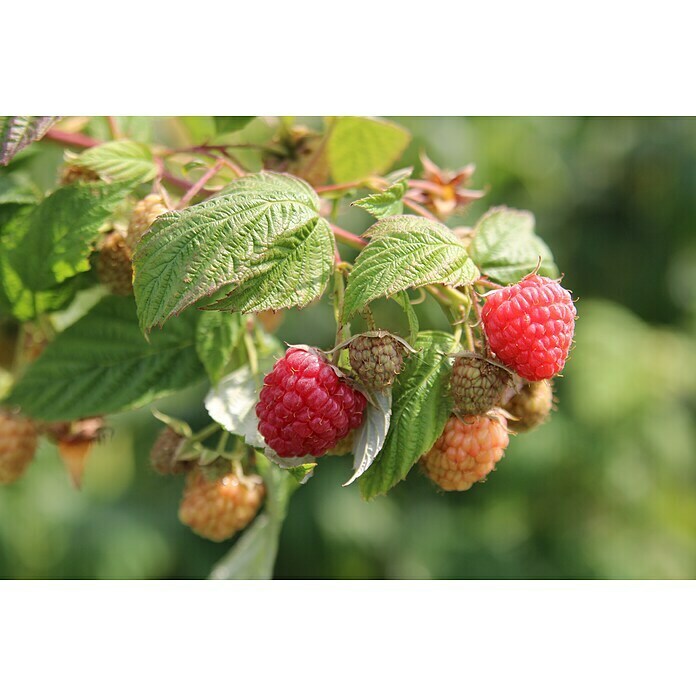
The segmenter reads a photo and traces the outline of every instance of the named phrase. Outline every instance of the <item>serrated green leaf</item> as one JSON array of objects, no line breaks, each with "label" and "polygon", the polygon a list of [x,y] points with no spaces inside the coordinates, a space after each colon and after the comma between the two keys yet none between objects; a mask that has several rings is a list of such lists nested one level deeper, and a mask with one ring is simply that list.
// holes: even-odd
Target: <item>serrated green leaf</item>
[{"label": "serrated green leaf", "polygon": [[16,154],[33,142],[42,138],[50,127],[57,121],[59,117],[35,116],[1,116],[0,121],[0,165],[6,166]]},{"label": "serrated green leaf", "polygon": [[28,289],[35,291],[48,290],[65,280],[89,269],[89,257],[100,228],[108,219],[117,205],[133,187],[134,181],[109,184],[92,184],[76,183],[58,189],[36,206],[27,221],[21,239],[17,239],[10,256],[11,263]]},{"label": "serrated green leaf", "polygon": [[416,216],[405,215],[386,218],[376,223],[365,233],[371,237],[369,244],[360,253],[351,272],[345,294],[343,313],[344,321],[378,297],[393,295],[399,291],[424,286],[435,282],[456,286],[470,284],[478,278],[478,271],[468,255],[466,249],[447,227],[440,223]]},{"label": "serrated green leaf", "polygon": [[72,301],[79,286],[79,277],[55,287],[44,291],[34,292],[27,287],[11,263],[16,249],[24,238],[29,220],[33,211],[33,206],[24,206],[8,205],[3,207],[0,213],[0,304],[20,321],[28,321],[41,314],[58,310],[63,308]]},{"label": "serrated green leaf", "polygon": [[106,179],[113,181],[133,181],[144,182],[153,179],[157,173],[157,167],[154,161],[152,152],[147,145],[125,140],[117,140],[93,147],[85,150],[77,156],[71,157],[69,161],[73,164],[90,169]]},{"label": "serrated green leaf", "polygon": [[407,358],[404,371],[398,376],[393,388],[393,407],[390,427],[384,445],[371,467],[360,479],[360,488],[364,497],[369,499],[386,492],[403,479],[422,455],[430,449],[443,430],[452,408],[449,386],[451,371],[451,360],[445,356],[455,348],[454,336],[442,332],[421,332],[415,345],[418,352]]},{"label": "serrated green leaf", "polygon": [[332,271],[333,263],[333,237],[328,223],[320,218],[309,223],[305,227],[278,238],[264,260],[257,266],[256,275],[226,297],[211,305],[208,309],[241,312],[245,313],[307,305],[324,292]]},{"label": "serrated green leaf", "polygon": [[12,172],[8,174],[0,170],[0,205],[16,204],[17,205],[30,205],[35,204],[41,199],[41,192],[28,176],[23,172]]},{"label": "serrated green leaf", "polygon": [[103,299],[82,318],[57,336],[15,386],[9,398],[10,403],[21,406],[28,415],[42,420],[68,420],[106,413],[113,413],[147,404],[155,399],[188,386],[203,377],[203,370],[195,351],[195,321],[198,315],[192,312],[174,321],[164,330],[155,332],[148,343],[139,330],[133,298],[109,296]]},{"label": "serrated green leaf", "polygon": [[218,134],[235,132],[242,129],[252,121],[256,117],[252,116],[215,116],[214,119],[216,130]]},{"label": "serrated green leaf", "polygon": [[258,453],[257,465],[263,477],[266,488],[266,501],[264,510],[244,533],[230,550],[212,570],[210,579],[226,580],[231,579],[252,579],[256,580],[272,578],[280,533],[291,495],[298,488],[299,483],[291,472],[282,470]]},{"label": "serrated green leaf", "polygon": [[372,118],[347,116],[336,118],[331,128],[328,146],[328,156],[331,173],[335,183],[342,183],[361,180],[369,176],[385,172],[401,154],[410,140],[410,134],[402,127],[388,121]]},{"label": "serrated green leaf", "polygon": [[403,197],[408,189],[408,174],[399,178],[391,185],[383,191],[372,194],[366,197],[353,202],[352,205],[363,209],[378,219],[390,216],[399,215],[403,212]]},{"label": "serrated green leaf", "polygon": [[218,312],[206,312],[201,314],[197,324],[196,333],[196,349],[199,357],[205,368],[212,383],[217,383],[224,373],[226,367],[231,361],[234,351],[242,337],[242,316],[237,314]]},{"label": "serrated green leaf", "polygon": [[469,248],[469,253],[483,274],[495,281],[504,284],[516,283],[536,268],[541,257],[542,262],[538,272],[551,277],[557,277],[559,272],[553,260],[552,254],[548,247],[534,232],[535,222],[533,213],[500,207],[489,210],[477,223],[474,230],[474,238]]},{"label": "serrated green leaf", "polygon": [[[318,223],[319,200],[313,189],[300,179],[284,174],[263,172],[238,179],[214,198],[181,211],[174,211],[161,215],[136,249],[134,260],[134,288],[142,329],[149,330],[196,301],[224,287],[245,294],[244,284],[248,281],[270,293],[273,289],[264,286],[263,277],[272,270],[272,265],[312,234],[320,242],[324,254],[327,250],[324,225]],[[311,293],[307,286],[317,289],[316,279],[299,278],[297,287],[285,287],[286,292],[308,302]],[[265,302],[264,306],[275,309],[287,306],[287,301],[274,292],[274,303]],[[243,295],[243,307],[254,303],[250,296]],[[326,266],[315,258],[311,268]],[[302,265],[305,261],[289,255]]]}]

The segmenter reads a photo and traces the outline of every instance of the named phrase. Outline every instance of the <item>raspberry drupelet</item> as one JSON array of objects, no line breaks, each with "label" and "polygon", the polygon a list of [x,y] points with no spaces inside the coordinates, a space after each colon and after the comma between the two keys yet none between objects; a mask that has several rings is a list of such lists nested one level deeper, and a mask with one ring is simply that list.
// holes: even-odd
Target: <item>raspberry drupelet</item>
[{"label": "raspberry drupelet", "polygon": [[361,425],[366,404],[365,397],[337,375],[333,367],[319,355],[300,348],[289,348],[285,356],[277,361],[272,371],[265,377],[256,411],[259,421],[259,431],[269,447],[282,457],[322,456],[350,432]]},{"label": "raspberry drupelet", "polygon": [[564,366],[572,343],[576,310],[569,292],[556,281],[533,273],[514,285],[500,289],[488,295],[482,311],[482,321],[489,344],[499,361],[529,381],[549,379],[560,373]]}]

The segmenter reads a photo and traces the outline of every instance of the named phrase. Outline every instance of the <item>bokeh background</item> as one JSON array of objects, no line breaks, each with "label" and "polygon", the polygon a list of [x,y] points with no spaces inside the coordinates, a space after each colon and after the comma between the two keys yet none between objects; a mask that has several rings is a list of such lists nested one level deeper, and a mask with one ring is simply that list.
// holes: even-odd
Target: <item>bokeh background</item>
[{"label": "bokeh background", "polygon": [[[327,459],[310,482],[295,494],[281,538],[275,576],[283,578],[696,578],[696,120],[677,118],[393,118],[410,129],[415,138],[397,166],[417,165],[421,150],[442,166],[453,168],[476,162],[475,184],[489,187],[487,196],[450,224],[470,224],[491,205],[503,204],[535,212],[539,234],[550,244],[567,285],[579,300],[576,345],[564,377],[555,383],[560,406],[550,422],[531,434],[513,438],[506,456],[486,483],[462,494],[438,494],[416,468],[389,496],[363,503],[356,486],[341,488],[351,469],[347,459]],[[147,455],[159,425],[145,410],[111,418],[112,437],[91,454],[82,492],[73,490],[52,445],[43,442],[38,459],[19,483],[0,489],[0,578],[204,578],[230,546],[200,540],[176,520],[182,480],[157,478],[148,468]],[[301,313],[288,313],[277,335],[288,342],[304,342],[308,334],[328,348],[335,332],[329,305],[321,304]],[[200,403],[206,389],[203,384],[159,405],[163,410],[202,424]],[[48,148],[34,163],[37,180],[54,178],[61,150]],[[445,327],[445,319],[435,302],[419,306],[423,328]],[[357,233],[368,226],[371,218],[355,209],[338,220]],[[379,321],[399,323],[387,303],[376,308]],[[244,137],[262,137],[267,126],[261,123]],[[153,123],[167,133],[166,118]]]}]

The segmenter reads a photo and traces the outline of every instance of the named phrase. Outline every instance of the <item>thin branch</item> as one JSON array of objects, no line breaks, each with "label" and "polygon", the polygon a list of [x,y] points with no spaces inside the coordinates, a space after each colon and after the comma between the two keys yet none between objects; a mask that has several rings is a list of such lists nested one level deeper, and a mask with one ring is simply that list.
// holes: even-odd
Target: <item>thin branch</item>
[{"label": "thin branch", "polygon": [[222,160],[218,160],[218,162],[211,168],[195,183],[189,188],[179,202],[177,208],[182,209],[186,207],[194,197],[203,191],[205,184],[219,172],[225,164]]},{"label": "thin branch", "polygon": [[106,116],[106,118],[112,138],[112,139],[117,140],[123,137],[120,128],[116,119],[114,116]]},{"label": "thin branch", "polygon": [[431,213],[425,208],[415,202],[407,197],[403,197],[403,201],[405,205],[415,212],[426,218],[434,221],[438,221],[438,218]]},{"label": "thin branch", "polygon": [[350,232],[341,228],[334,224],[329,223],[332,230],[336,238],[340,240],[348,246],[359,250],[367,245],[367,240],[357,236]]}]

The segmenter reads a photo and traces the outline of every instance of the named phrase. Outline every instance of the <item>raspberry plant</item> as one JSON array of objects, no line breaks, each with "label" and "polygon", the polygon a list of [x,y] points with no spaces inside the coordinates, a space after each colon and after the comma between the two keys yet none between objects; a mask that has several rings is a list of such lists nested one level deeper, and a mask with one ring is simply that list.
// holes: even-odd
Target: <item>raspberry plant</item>
[{"label": "raspberry plant", "polygon": [[[493,207],[470,227],[448,227],[451,216],[464,214],[484,193],[471,187],[473,165],[448,173],[422,155],[419,176],[411,168],[388,172],[407,146],[410,135],[400,126],[377,118],[329,117],[319,132],[286,120],[237,117],[177,120],[178,130],[193,126],[184,142],[163,142],[123,132],[116,118],[60,121],[53,117],[4,117],[0,122],[0,293],[5,397],[0,423],[1,484],[19,479],[31,461],[39,434],[57,445],[74,483],[79,486],[87,452],[101,441],[109,415],[145,406],[206,379],[211,387],[203,403],[209,423],[195,433],[189,424],[153,409],[164,426],[151,451],[152,469],[161,474],[187,476],[179,518],[201,536],[220,542],[249,527],[213,572],[213,577],[271,577],[282,522],[292,493],[311,478],[316,466],[337,466],[326,457],[353,452],[353,472],[345,486],[357,481],[365,500],[388,492],[417,465],[443,490],[465,490],[491,473],[506,451],[510,432],[523,432],[543,423],[553,406],[551,380],[561,372],[571,346],[576,310],[545,243],[535,233],[532,213]],[[301,311],[324,296],[334,304],[335,340],[332,345],[285,346],[273,335],[286,311]],[[47,190],[40,189],[30,175],[34,156],[58,144],[65,152]],[[421,330],[416,305],[428,296],[441,307],[446,330]],[[375,220],[362,236],[336,224],[351,205]],[[371,308],[386,297],[404,333],[377,323]],[[255,143],[245,143],[238,134],[257,127]]]}]

